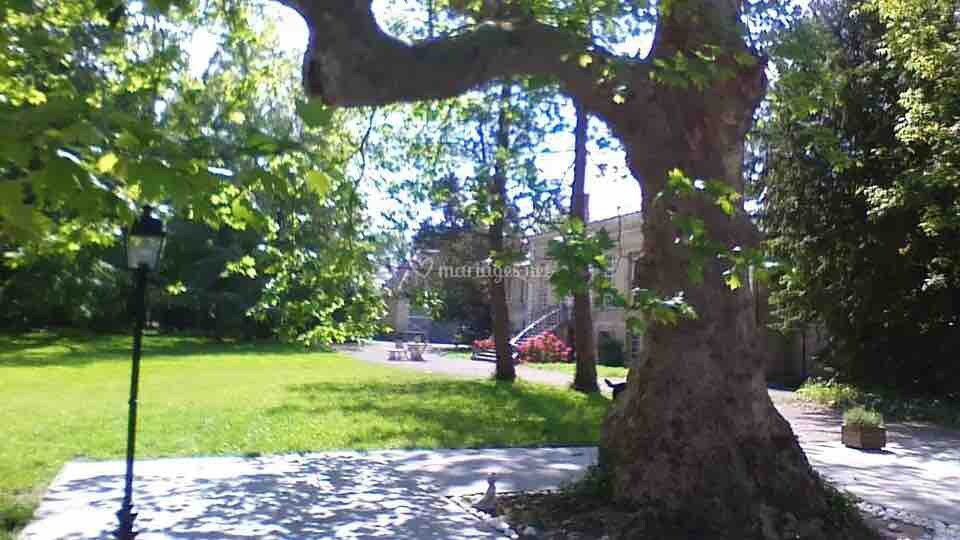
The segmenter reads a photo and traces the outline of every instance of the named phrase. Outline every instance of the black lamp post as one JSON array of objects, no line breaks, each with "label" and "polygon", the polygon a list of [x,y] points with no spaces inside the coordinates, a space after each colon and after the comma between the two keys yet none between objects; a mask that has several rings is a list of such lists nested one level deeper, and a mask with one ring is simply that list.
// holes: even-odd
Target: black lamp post
[{"label": "black lamp post", "polygon": [[157,268],[165,241],[165,234],[163,222],[153,216],[151,206],[144,206],[140,218],[131,228],[126,238],[127,267],[135,272],[135,290],[132,304],[135,312],[128,424],[124,494],[121,510],[117,512],[119,526],[114,534],[118,540],[133,540],[137,534],[133,529],[136,514],[132,510],[132,490],[137,411],[137,400],[142,337],[146,314],[146,289],[148,272]]}]

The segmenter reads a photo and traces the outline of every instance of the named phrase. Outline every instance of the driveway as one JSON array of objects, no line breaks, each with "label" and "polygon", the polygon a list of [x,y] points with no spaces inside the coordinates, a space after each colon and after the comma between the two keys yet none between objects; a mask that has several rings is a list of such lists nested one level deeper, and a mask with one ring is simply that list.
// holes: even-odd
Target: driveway
[{"label": "driveway", "polygon": [[[467,359],[446,355],[446,350],[436,350],[423,354],[423,361],[395,360],[388,360],[388,350],[394,347],[392,343],[375,341],[363,346],[342,346],[337,349],[361,360],[450,376],[470,378],[484,378],[492,376],[495,367],[493,363]],[[549,385],[569,387],[573,379],[571,374],[533,368],[517,364],[516,369],[519,378],[525,381]],[[603,382],[602,378],[597,379],[602,390],[609,395],[610,390]]]}]

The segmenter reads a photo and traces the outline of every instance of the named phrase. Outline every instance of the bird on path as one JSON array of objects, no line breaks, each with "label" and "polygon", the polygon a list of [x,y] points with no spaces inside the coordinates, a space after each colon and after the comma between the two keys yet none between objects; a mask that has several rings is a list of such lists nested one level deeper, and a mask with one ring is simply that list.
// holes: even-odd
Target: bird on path
[{"label": "bird on path", "polygon": [[497,476],[496,473],[490,473],[487,478],[488,487],[483,497],[472,505],[476,509],[491,514],[495,514],[497,505],[496,500],[496,488],[495,484]]}]

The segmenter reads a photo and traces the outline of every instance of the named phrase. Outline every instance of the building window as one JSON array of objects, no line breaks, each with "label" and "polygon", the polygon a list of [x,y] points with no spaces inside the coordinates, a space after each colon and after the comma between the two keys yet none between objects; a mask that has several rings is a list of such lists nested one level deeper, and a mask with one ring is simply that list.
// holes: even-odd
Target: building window
[{"label": "building window", "polygon": [[630,256],[631,265],[630,280],[630,289],[635,288],[640,286],[642,269],[641,264],[641,255],[638,253],[632,253]]},{"label": "building window", "polygon": [[548,305],[549,299],[549,291],[550,285],[548,281],[544,279],[538,279],[537,282],[538,291],[537,300],[537,305],[538,309],[544,308]]},{"label": "building window", "polygon": [[640,334],[633,332],[629,332],[630,352],[630,358],[635,362],[639,360],[642,346],[642,337]]},{"label": "building window", "polygon": [[[599,303],[599,309],[610,309],[614,304],[614,297],[610,294],[604,294]],[[608,267],[604,273],[605,277],[613,287],[617,288],[615,268]]]}]

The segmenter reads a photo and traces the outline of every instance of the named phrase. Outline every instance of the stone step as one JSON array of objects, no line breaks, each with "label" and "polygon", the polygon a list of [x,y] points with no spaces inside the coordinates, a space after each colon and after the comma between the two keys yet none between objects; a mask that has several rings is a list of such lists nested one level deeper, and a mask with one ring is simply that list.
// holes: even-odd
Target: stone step
[{"label": "stone step", "polygon": [[[495,350],[489,349],[473,352],[471,359],[477,361],[484,361],[494,363],[496,363],[497,359]],[[518,355],[514,352],[514,359],[515,361]]]},{"label": "stone step", "polygon": [[482,349],[484,350],[475,351],[472,356],[473,360],[481,361],[496,362],[496,354],[495,350],[489,349]]}]

